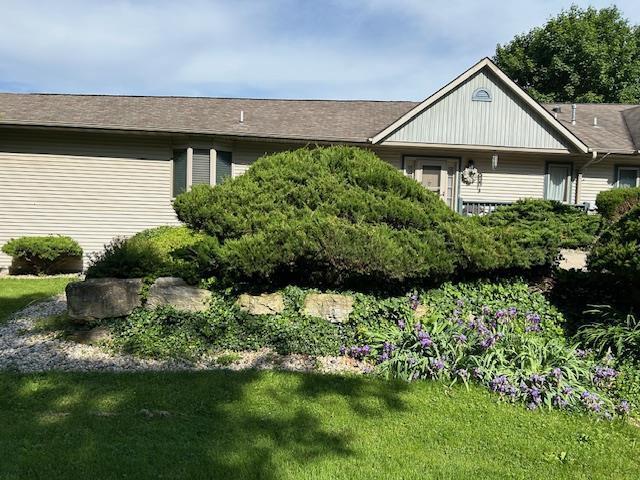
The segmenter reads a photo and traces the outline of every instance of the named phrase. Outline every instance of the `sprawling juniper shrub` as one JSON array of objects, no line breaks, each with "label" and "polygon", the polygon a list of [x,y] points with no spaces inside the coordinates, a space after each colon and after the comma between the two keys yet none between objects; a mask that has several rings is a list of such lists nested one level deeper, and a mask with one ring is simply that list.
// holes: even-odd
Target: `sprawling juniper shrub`
[{"label": "sprawling juniper shrub", "polygon": [[596,201],[596,205],[599,213],[606,219],[613,222],[617,220],[627,212],[640,203],[640,187],[635,188],[616,188],[600,192],[597,196]]},{"label": "sprawling juniper shrub", "polygon": [[432,285],[455,276],[511,269],[524,269],[552,263],[558,252],[558,242],[547,234],[516,226],[486,226],[456,214],[435,195],[368,151],[350,147],[328,147],[283,152],[262,157],[243,175],[215,187],[200,185],[176,198],[174,207],[180,219],[194,229],[205,232],[211,239],[205,249],[198,249],[197,270],[217,275],[227,285],[277,285],[295,284],[311,286],[361,288],[368,285],[380,288],[405,288],[409,285]]},{"label": "sprawling juniper shrub", "polygon": [[547,200],[528,199],[518,201],[511,205],[500,207],[490,214],[477,219],[482,225],[504,227],[508,226],[517,227],[520,233],[526,235],[541,235],[557,243],[561,248],[575,248],[588,247],[593,243],[602,223],[600,215],[592,215],[560,202]]}]

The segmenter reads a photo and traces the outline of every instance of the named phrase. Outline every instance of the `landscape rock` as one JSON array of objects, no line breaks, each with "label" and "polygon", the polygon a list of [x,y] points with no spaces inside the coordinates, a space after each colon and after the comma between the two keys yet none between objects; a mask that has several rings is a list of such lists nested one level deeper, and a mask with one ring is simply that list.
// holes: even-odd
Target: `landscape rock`
[{"label": "landscape rock", "polygon": [[353,309],[353,297],[347,295],[333,294],[312,294],[307,295],[305,299],[303,311],[305,315],[322,318],[332,323],[343,323],[347,322],[349,316]]},{"label": "landscape rock", "polygon": [[284,307],[284,301],[282,295],[279,293],[273,293],[269,294],[253,295],[245,294],[241,294],[236,302],[240,309],[252,315],[266,315],[283,313]]},{"label": "landscape rock", "polygon": [[152,309],[161,306],[170,306],[178,310],[190,311],[192,312],[205,311],[208,307],[208,301],[211,297],[211,292],[205,289],[189,286],[181,279],[170,277],[162,277],[157,279],[149,289],[146,307]]},{"label": "landscape rock", "polygon": [[67,285],[66,290],[68,310],[68,314],[71,319],[80,322],[84,321],[129,315],[134,309],[141,306],[140,292],[142,285],[142,279],[99,278],[101,279],[89,279],[82,282],[73,282]]}]

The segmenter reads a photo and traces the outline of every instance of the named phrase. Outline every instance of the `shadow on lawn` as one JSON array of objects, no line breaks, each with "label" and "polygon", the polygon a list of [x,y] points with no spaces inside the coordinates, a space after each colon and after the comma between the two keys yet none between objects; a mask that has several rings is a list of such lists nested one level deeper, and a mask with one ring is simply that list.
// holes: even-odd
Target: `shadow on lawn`
[{"label": "shadow on lawn", "polygon": [[[405,409],[400,395],[407,385],[399,383],[381,383],[358,377],[341,377],[306,374],[214,371],[203,373],[77,374],[0,375],[0,416],[5,417],[0,437],[0,478],[64,478],[72,476],[104,478],[280,478],[279,465],[286,464],[301,472],[318,458],[345,458],[355,454],[351,446],[357,439],[359,420],[379,416],[392,410]],[[337,423],[326,420],[335,413],[339,417]]]}]

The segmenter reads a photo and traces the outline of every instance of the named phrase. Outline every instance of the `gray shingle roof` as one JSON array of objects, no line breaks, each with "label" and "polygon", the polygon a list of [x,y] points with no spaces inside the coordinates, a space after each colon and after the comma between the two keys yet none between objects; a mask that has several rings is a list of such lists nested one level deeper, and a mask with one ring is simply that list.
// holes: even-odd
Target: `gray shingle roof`
[{"label": "gray shingle roof", "polygon": [[[165,97],[0,93],[0,124],[50,126],[132,130],[273,138],[357,142],[365,142],[418,104],[414,102],[394,101],[279,100],[185,97]],[[570,125],[571,106],[563,103],[557,119],[591,148],[601,151],[633,152],[640,148],[640,106],[616,104],[577,104],[577,125]],[[552,111],[556,104],[544,104],[545,109]],[[244,123],[239,122],[241,110],[244,112]],[[598,117],[598,127],[593,126],[593,117]]]},{"label": "gray shingle roof", "polygon": [[[0,94],[0,123],[12,124],[98,128],[263,137],[274,138],[364,142],[417,104],[410,102],[237,99],[186,97],[153,97],[131,96],[35,94]],[[240,111],[244,111],[244,122],[240,123]]]},{"label": "gray shingle roof", "polygon": [[[591,148],[602,152],[610,151],[630,153],[640,148],[639,138],[634,142],[631,133],[632,129],[640,130],[640,114],[633,119],[624,120],[628,111],[637,110],[638,105],[614,104],[576,104],[576,125],[571,125],[571,104],[544,104],[543,106],[552,113],[554,107],[560,106],[562,111],[558,113],[558,120],[587,145]],[[597,119],[597,126],[593,125],[595,116]]]}]

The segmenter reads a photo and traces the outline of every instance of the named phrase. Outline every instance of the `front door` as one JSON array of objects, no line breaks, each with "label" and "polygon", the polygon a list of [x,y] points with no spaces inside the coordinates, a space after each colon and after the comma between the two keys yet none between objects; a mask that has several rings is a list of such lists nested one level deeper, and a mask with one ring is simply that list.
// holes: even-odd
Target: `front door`
[{"label": "front door", "polygon": [[416,178],[424,187],[438,195],[450,208],[455,209],[455,194],[456,172],[455,161],[449,161],[445,159],[419,159],[416,163]]}]

